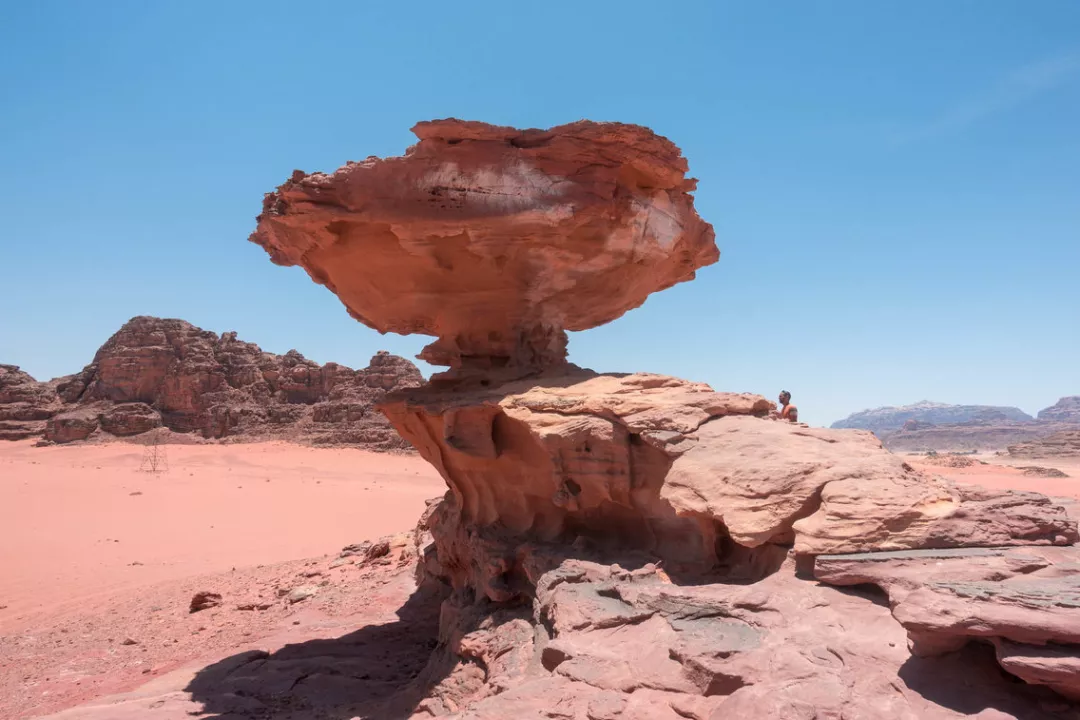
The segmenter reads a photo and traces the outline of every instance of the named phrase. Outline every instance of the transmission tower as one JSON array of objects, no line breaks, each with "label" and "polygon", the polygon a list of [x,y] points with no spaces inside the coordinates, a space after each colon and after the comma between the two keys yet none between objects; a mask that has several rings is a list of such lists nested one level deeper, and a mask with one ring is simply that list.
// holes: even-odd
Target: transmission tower
[{"label": "transmission tower", "polygon": [[161,444],[157,433],[154,433],[152,437],[147,441],[139,471],[156,474],[169,472],[166,445]]}]

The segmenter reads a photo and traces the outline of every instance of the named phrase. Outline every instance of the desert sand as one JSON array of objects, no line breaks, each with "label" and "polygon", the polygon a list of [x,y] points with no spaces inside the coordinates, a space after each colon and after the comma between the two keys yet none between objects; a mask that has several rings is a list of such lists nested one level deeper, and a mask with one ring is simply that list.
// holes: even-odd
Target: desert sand
[{"label": "desert sand", "polygon": [[[4,528],[0,563],[0,719],[34,717],[113,692],[128,690],[155,676],[208,654],[220,654],[278,633],[289,639],[320,634],[328,616],[378,611],[379,583],[359,581],[354,565],[328,568],[343,546],[412,527],[429,498],[443,494],[445,486],[432,467],[416,457],[338,448],[319,449],[282,443],[164,446],[169,472],[140,472],[145,447],[124,443],[39,448],[23,441],[0,443],[0,527]],[[277,588],[319,586],[319,614],[310,603],[293,606],[276,598]],[[193,594],[205,589],[224,595],[222,608],[191,614],[188,606]],[[237,612],[242,602],[275,603],[268,611]],[[385,613],[401,605],[395,599]]]},{"label": "desert sand", "polygon": [[[37,448],[29,442],[0,443],[0,522],[5,529],[0,559],[0,718],[36,717],[144,686],[155,677],[181,687],[187,680],[168,680],[249,648],[271,649],[316,638],[336,638],[385,616],[391,618],[412,587],[405,576],[361,568],[336,559],[342,546],[411,528],[430,497],[440,495],[446,487],[433,469],[416,456],[379,454],[349,449],[318,449],[281,443],[167,446],[168,473],[140,472],[145,448],[124,443]],[[1080,498],[1080,462],[1023,461],[1014,464],[1055,466],[1071,476],[1064,479],[1028,477],[1004,459],[985,454],[981,464],[960,468],[913,464],[956,481]],[[433,617],[417,618],[415,632],[395,642],[406,655],[397,660],[402,676],[413,674],[424,660]],[[187,608],[192,595],[202,589],[223,594],[223,606],[191,615]],[[285,589],[318,586],[319,596],[293,606],[276,596]],[[236,609],[245,602],[273,604],[264,611],[244,612]],[[178,717],[192,708],[177,705]]]},{"label": "desert sand", "polygon": [[29,441],[0,443],[0,527],[5,528],[0,560],[4,580],[0,588],[0,626],[6,633],[24,623],[71,606],[85,606],[89,599],[169,580],[326,554],[350,544],[410,527],[425,507],[425,500],[446,490],[435,470],[416,456],[382,454],[352,449],[318,449],[282,443],[165,446],[169,472],[156,474],[139,471],[145,447],[125,443],[37,448]]},{"label": "desert sand", "polygon": [[[949,467],[920,461],[920,455],[904,456],[910,463],[923,471],[944,476],[952,480],[997,489],[1009,489],[1036,492],[1055,497],[1068,497],[1080,499],[1080,458],[1014,458],[987,453],[970,456],[974,463],[966,467]],[[1025,474],[1023,468],[1034,467],[1058,469],[1069,477],[1064,478],[1046,477]]]}]

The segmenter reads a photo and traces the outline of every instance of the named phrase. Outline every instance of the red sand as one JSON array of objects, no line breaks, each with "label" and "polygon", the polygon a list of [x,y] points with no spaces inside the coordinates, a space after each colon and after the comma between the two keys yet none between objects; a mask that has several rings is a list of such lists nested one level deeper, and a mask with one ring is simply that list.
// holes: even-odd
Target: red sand
[{"label": "red sand", "polygon": [[141,445],[121,444],[36,448],[28,441],[0,443],[0,528],[4,528],[0,552],[0,631],[5,635],[26,622],[85,603],[88,598],[168,580],[262,564],[322,555],[349,544],[412,527],[428,499],[441,494],[446,487],[433,468],[418,457],[380,454],[352,449],[319,449],[280,443],[166,446],[169,473],[155,475],[138,471],[145,450]]},{"label": "red sand", "polygon": [[[410,578],[390,568],[365,570],[333,559],[342,546],[411,528],[424,507],[424,500],[441,494],[445,487],[435,471],[418,457],[384,455],[349,449],[317,449],[280,443],[167,446],[169,473],[157,475],[138,472],[145,448],[127,444],[35,448],[28,442],[0,443],[0,699],[0,718],[34,717],[144,685],[149,679],[206,665],[240,650],[343,635],[371,621],[386,622],[410,591]],[[1061,479],[1031,477],[993,457],[980,458],[993,464],[956,468],[920,464],[917,456],[906,458],[926,471],[964,482],[1080,498],[1080,461],[1033,460],[1013,463],[1058,468],[1072,477]],[[279,589],[317,583],[319,595],[294,607],[278,599]],[[220,592],[224,606],[190,615],[187,602],[199,590]],[[239,612],[236,604],[252,600],[274,603],[262,612]]]},{"label": "red sand", "polygon": [[[984,487],[1038,492],[1049,496],[1072,497],[1080,499],[1080,460],[1055,458],[1031,459],[1003,458],[985,455],[974,458],[987,464],[977,463],[968,467],[956,468],[920,463],[918,456],[905,456],[908,462],[925,472],[942,476],[958,482],[980,485]],[[1033,466],[1058,469],[1067,474],[1068,478],[1049,478],[1025,475],[1018,467]]]}]

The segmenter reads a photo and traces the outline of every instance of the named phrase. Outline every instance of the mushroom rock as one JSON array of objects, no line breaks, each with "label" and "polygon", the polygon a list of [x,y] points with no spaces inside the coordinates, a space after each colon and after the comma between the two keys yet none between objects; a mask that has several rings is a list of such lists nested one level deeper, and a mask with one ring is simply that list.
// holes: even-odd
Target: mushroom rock
[{"label": "mushroom rock", "polygon": [[691,193],[697,182],[686,177],[687,164],[676,145],[641,126],[583,121],[546,130],[522,130],[456,120],[421,122],[412,129],[420,140],[401,157],[351,162],[331,174],[295,172],[290,180],[266,197],[251,240],[265,248],[276,264],[302,266],[314,280],[335,292],[354,318],[379,331],[437,336],[419,357],[457,370],[509,368],[536,369],[564,362],[568,330],[583,330],[605,324],[643,303],[650,293],[693,278],[696,270],[719,259],[712,228],[696,214]]},{"label": "mushroom rock", "polygon": [[[391,423],[445,479],[449,492],[426,510],[415,533],[418,578],[445,588],[439,646],[418,682],[414,717],[450,716],[462,718],[524,716],[553,701],[565,717],[812,717],[819,716],[958,717],[950,710],[909,691],[900,672],[909,652],[861,633],[859,616],[891,635],[910,628],[927,650],[939,635],[953,648],[972,633],[947,625],[950,609],[966,602],[963,590],[922,600],[913,582],[888,584],[889,572],[847,567],[848,574],[907,591],[911,608],[941,609],[938,625],[910,626],[907,616],[829,586],[848,584],[838,569],[820,585],[807,581],[807,570],[843,553],[956,552],[974,547],[1026,546],[1046,551],[1078,542],[1077,525],[1060,502],[1035,494],[962,486],[917,472],[865,431],[818,429],[776,420],[774,404],[756,394],[716,392],[707,385],[654,374],[598,374],[565,362],[565,333],[606,323],[717,259],[712,228],[695,213],[686,164],[675,145],[638,126],[581,122],[541,132],[448,120],[416,125],[419,142],[402,157],[351,163],[331,174],[299,173],[266,198],[253,238],[279,264],[298,265],[338,295],[355,318],[379,330],[438,336],[420,357],[452,369],[427,384],[390,393],[378,405]],[[1010,717],[1025,716],[1046,686],[1071,696],[1074,662],[1068,654],[1032,652],[1033,642],[1075,641],[1056,630],[1025,635],[997,629],[982,636],[997,652],[976,683]],[[951,688],[971,662],[931,659],[909,681]],[[958,556],[970,576],[983,577],[985,566],[1012,568],[1029,561],[976,552]],[[1031,602],[1018,622],[1055,628],[1072,615]],[[1034,684],[1020,696],[1000,685],[999,665]],[[1004,629],[1010,618],[986,616]]]}]

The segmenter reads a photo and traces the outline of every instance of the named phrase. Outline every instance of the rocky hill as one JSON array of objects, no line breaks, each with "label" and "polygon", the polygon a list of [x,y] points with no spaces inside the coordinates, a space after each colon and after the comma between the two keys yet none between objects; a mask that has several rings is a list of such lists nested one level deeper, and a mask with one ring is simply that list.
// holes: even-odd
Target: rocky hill
[{"label": "rocky hill", "polygon": [[1009,446],[1008,451],[1010,456],[1024,458],[1075,457],[1080,457],[1080,423],[1076,423],[1072,428],[1064,429],[1046,436],[1035,439],[1031,441]]},{"label": "rocky hill", "polygon": [[1060,422],[1080,424],[1080,395],[1063,397],[1054,405],[1039,411],[1037,415],[1038,420],[1049,422]]},{"label": "rocky hill", "polygon": [[[889,449],[896,451],[984,451],[1016,446],[1023,447],[1025,456],[1039,453],[1038,442],[1044,438],[1077,427],[1080,423],[1080,397],[1064,397],[1056,404],[1039,412],[1036,419],[1016,408],[973,405],[950,405],[928,402],[898,407],[884,407],[856,413],[832,425],[833,428],[849,428],[870,430],[876,434]],[[1061,443],[1053,443],[1046,449],[1046,454],[1055,454]]]},{"label": "rocky hill", "polygon": [[162,427],[178,433],[193,433],[207,439],[250,439],[279,438],[318,444],[347,444],[387,450],[409,447],[374,407],[387,392],[421,384],[424,378],[410,361],[384,352],[377,353],[366,368],[356,370],[334,363],[319,365],[292,349],[283,356],[263,351],[258,345],[240,340],[233,331],[219,336],[182,320],[139,316],[128,322],[99,349],[92,362],[77,374],[42,383],[12,365],[0,365],[0,439],[19,439],[38,436],[57,443],[138,435]]},{"label": "rocky hill", "polygon": [[1015,407],[986,406],[982,405],[955,405],[926,401],[915,404],[895,407],[890,406],[866,410],[858,412],[832,424],[833,429],[860,429],[869,430],[879,435],[887,432],[899,430],[912,421],[921,424],[934,425],[968,423],[1032,422],[1034,418]]}]

